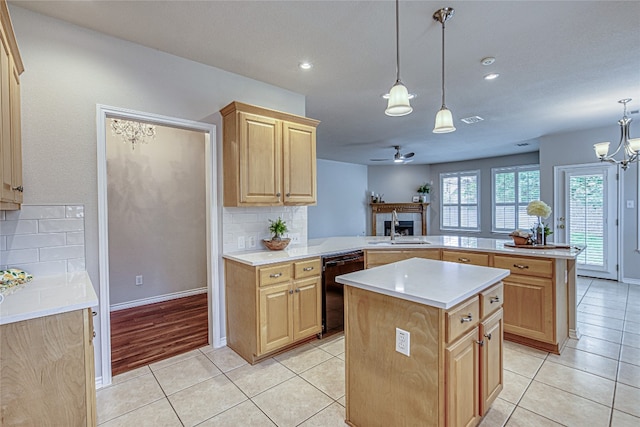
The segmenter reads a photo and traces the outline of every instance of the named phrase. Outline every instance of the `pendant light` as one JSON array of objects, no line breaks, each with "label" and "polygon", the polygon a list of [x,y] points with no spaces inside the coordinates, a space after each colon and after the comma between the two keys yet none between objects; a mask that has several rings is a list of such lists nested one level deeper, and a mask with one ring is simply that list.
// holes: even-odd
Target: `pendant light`
[{"label": "pendant light", "polygon": [[400,79],[400,65],[399,42],[399,0],[396,0],[396,66],[397,76],[396,81],[390,91],[389,96],[387,109],[385,110],[385,114],[389,116],[403,116],[411,113],[413,109],[410,105],[408,91]]},{"label": "pendant light", "polygon": [[449,133],[456,130],[453,123],[452,112],[446,107],[445,100],[445,22],[452,18],[454,14],[454,8],[442,8],[434,13],[433,19],[440,22],[442,25],[442,105],[436,116],[434,130],[433,128],[433,133]]}]

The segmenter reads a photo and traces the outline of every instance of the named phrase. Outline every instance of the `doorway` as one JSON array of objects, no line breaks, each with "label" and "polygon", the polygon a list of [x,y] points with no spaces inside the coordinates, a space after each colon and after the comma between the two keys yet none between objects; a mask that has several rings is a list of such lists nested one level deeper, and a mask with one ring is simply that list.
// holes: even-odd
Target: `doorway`
[{"label": "doorway", "polygon": [[221,301],[219,282],[218,258],[219,250],[217,237],[219,230],[218,201],[216,187],[216,127],[211,124],[190,121],[101,105],[97,105],[98,209],[99,233],[100,297],[99,331],[101,378],[102,386],[110,385],[112,376],[111,363],[111,347],[109,249],[109,215],[108,204],[106,131],[111,118],[136,121],[204,133],[205,192],[206,256],[206,283],[208,306],[208,342],[215,347],[222,346],[220,326],[218,320]]},{"label": "doorway", "polygon": [[617,231],[618,215],[618,201],[617,168],[611,165],[599,163],[586,165],[558,166],[554,168],[557,215],[555,223],[558,242],[574,245],[586,245],[586,249],[577,258],[577,271],[579,275],[607,279],[618,280],[618,235]]}]

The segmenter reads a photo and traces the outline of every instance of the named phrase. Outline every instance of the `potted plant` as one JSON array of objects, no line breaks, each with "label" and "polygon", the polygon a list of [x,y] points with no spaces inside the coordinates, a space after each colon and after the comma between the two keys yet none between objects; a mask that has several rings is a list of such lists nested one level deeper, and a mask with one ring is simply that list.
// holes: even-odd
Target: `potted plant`
[{"label": "potted plant", "polygon": [[263,239],[263,242],[268,249],[273,250],[281,250],[285,248],[289,244],[290,240],[289,238],[282,238],[282,235],[288,231],[285,220],[284,222],[280,217],[275,221],[270,219],[269,231],[273,234],[271,239]]},{"label": "potted plant", "polygon": [[420,195],[422,203],[426,203],[428,200],[428,196],[430,192],[430,184],[426,183],[424,183],[418,187],[417,191]]}]

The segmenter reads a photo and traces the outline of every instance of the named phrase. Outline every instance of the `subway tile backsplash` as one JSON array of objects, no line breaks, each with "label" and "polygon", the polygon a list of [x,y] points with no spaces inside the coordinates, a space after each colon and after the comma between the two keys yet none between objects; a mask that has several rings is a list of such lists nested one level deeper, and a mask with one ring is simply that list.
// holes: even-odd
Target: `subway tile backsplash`
[{"label": "subway tile backsplash", "polygon": [[[223,214],[222,218],[223,224],[223,253],[229,253],[243,251],[252,251],[265,249],[261,239],[271,237],[268,229],[270,220],[276,220],[279,216],[286,222],[288,229],[288,235],[299,235],[299,242],[291,242],[290,246],[307,244],[307,206],[286,206],[284,207],[262,207],[240,208],[223,208]],[[244,249],[240,245],[240,241],[244,241]],[[252,248],[251,243],[255,244]]]},{"label": "subway tile backsplash", "polygon": [[19,211],[0,211],[0,268],[19,268],[37,276],[45,276],[85,270],[84,205],[23,205]]}]

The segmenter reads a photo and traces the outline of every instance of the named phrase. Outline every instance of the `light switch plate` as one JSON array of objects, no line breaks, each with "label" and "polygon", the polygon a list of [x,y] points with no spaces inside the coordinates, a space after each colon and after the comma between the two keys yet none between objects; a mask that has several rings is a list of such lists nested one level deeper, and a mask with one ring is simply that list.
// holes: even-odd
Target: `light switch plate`
[{"label": "light switch plate", "polygon": [[634,208],[634,200],[627,200],[626,203],[626,207],[628,208],[632,208],[630,209]]}]

